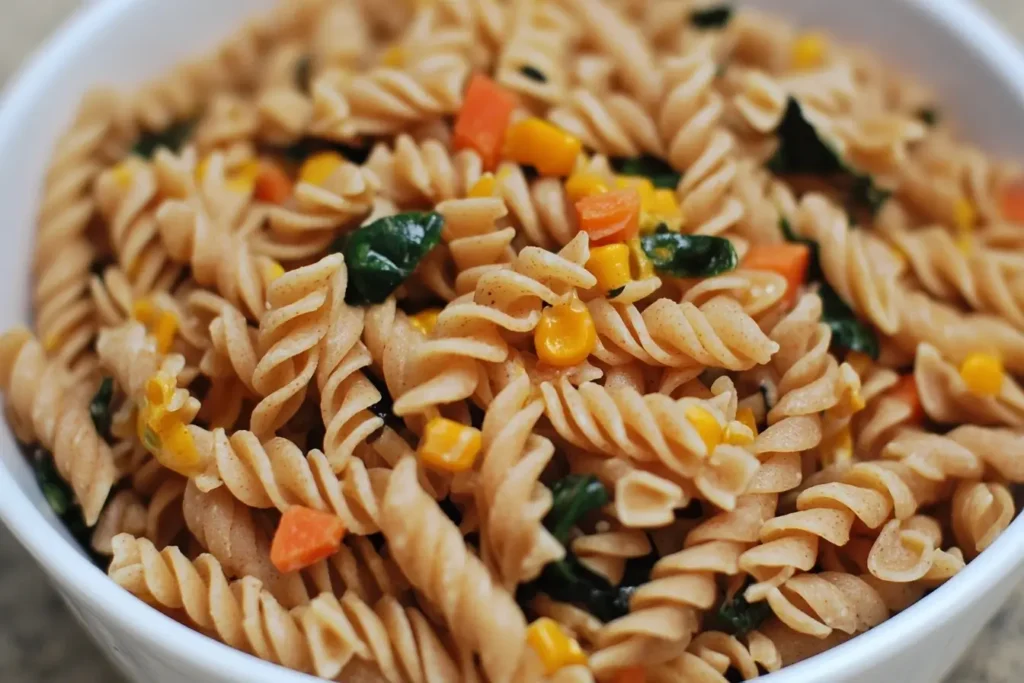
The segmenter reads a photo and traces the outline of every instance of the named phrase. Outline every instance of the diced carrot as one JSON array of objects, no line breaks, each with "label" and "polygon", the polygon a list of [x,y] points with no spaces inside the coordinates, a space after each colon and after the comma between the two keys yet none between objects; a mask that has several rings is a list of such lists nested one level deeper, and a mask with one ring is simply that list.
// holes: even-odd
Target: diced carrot
[{"label": "diced carrot", "polygon": [[592,246],[599,246],[626,241],[637,235],[639,228],[639,218],[641,206],[641,196],[635,189],[619,190],[588,196],[578,201],[575,206],[578,214],[580,230],[588,232]]},{"label": "diced carrot", "polygon": [[632,666],[617,670],[613,683],[646,683],[646,674],[643,666]]},{"label": "diced carrot", "polygon": [[271,549],[271,561],[278,570],[285,573],[300,570],[332,555],[339,549],[341,540],[345,532],[345,526],[340,518],[332,514],[296,505],[287,509],[281,519],[273,539]]},{"label": "diced carrot", "polygon": [[261,160],[256,180],[254,193],[257,200],[278,205],[283,204],[291,197],[293,189],[292,181],[280,166],[270,160]]},{"label": "diced carrot", "polygon": [[454,129],[454,149],[473,149],[480,155],[486,170],[493,170],[499,162],[506,132],[513,111],[519,102],[514,94],[506,90],[484,75],[476,73],[470,81]]},{"label": "diced carrot", "polygon": [[752,246],[747,253],[741,265],[743,269],[772,271],[782,275],[787,280],[787,291],[785,297],[786,306],[790,305],[795,301],[800,285],[805,281],[810,260],[810,248],[807,244],[786,243],[782,244]]},{"label": "diced carrot", "polygon": [[925,415],[921,403],[917,385],[913,374],[903,375],[894,386],[887,394],[889,396],[907,404],[910,408],[910,422],[921,422]]},{"label": "diced carrot", "polygon": [[1005,218],[1010,221],[1016,223],[1024,224],[1024,178],[1020,178],[1011,183],[1003,190],[1002,197],[1002,210]]}]

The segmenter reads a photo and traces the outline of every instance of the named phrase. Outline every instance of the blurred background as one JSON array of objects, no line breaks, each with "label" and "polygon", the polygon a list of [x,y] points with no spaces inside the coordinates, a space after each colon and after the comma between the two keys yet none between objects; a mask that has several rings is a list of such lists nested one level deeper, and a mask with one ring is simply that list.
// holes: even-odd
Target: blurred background
[{"label": "blurred background", "polygon": [[[102,657],[24,552],[0,524],[0,616],[0,683],[119,683],[123,680]],[[993,622],[987,627],[961,664],[944,683],[1017,683],[1024,679],[1024,648],[1019,647],[1024,635],[1024,589],[1023,585]],[[0,0],[0,85],[4,84],[26,56],[81,4],[83,0]],[[1019,40],[1024,41],[1024,0],[975,0],[985,7]],[[844,0],[822,0],[826,2],[839,2]]]}]

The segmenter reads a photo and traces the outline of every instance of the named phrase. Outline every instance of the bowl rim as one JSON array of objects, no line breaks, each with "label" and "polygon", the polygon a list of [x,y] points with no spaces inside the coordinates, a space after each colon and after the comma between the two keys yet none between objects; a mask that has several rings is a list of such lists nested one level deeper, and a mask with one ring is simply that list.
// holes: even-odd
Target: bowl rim
[{"label": "bowl rim", "polygon": [[[83,600],[95,611],[157,648],[204,671],[244,673],[249,680],[282,683],[303,683],[318,679],[265,661],[235,649],[173,620],[120,588],[82,554],[69,540],[50,527],[49,518],[30,501],[6,466],[0,465],[0,519],[47,573]],[[1024,562],[1024,515],[1019,514],[996,541],[958,575],[914,605],[867,632],[814,657],[765,677],[766,683],[801,683],[814,678],[813,668],[834,676],[853,676],[927,636],[968,605],[979,600],[986,590],[1009,578]],[[7,135],[11,121],[18,119],[48,85],[51,76],[61,68],[64,51],[83,44],[137,0],[99,0],[89,2],[58,29],[23,63],[0,93],[0,144]],[[1014,41],[991,18],[984,9],[963,0],[901,0],[937,20],[992,71],[1002,76],[1024,106],[1024,56]]]}]

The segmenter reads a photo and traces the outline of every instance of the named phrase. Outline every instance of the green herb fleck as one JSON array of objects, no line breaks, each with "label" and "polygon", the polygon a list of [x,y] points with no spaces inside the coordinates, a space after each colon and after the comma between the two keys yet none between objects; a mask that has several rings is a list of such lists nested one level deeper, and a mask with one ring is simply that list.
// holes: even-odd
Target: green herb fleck
[{"label": "green herb fleck", "polygon": [[312,56],[306,53],[295,62],[294,81],[297,88],[303,93],[308,94],[311,88],[312,73],[313,67]]},{"label": "green herb fleck", "polygon": [[112,417],[111,406],[114,390],[113,377],[104,377],[96,393],[89,404],[90,415],[98,433],[109,442]]},{"label": "green herb fleck", "polygon": [[688,235],[670,231],[666,226],[660,225],[655,232],[641,237],[641,246],[657,271],[678,277],[707,277],[734,270],[738,263],[738,258],[732,243],[727,239],[715,236],[701,235]]},{"label": "green herb fleck", "polygon": [[616,297],[623,293],[625,289],[625,285],[615,288],[608,291],[607,298],[611,299]]},{"label": "green herb fleck", "polygon": [[133,153],[148,159],[152,157],[159,148],[166,148],[176,153],[178,153],[191,136],[197,123],[197,118],[174,123],[164,130],[159,132],[145,132],[141,134],[133,147]]},{"label": "green herb fleck", "polygon": [[636,157],[612,159],[612,165],[619,174],[629,176],[639,176],[649,178],[656,188],[675,189],[681,180],[681,175],[662,159],[648,155]]},{"label": "green herb fleck", "polygon": [[730,5],[719,5],[709,7],[702,9],[693,11],[690,16],[690,23],[695,27],[703,29],[718,28],[725,27],[731,19],[734,11]]},{"label": "green herb fleck", "polygon": [[891,191],[877,186],[871,176],[867,174],[859,174],[851,172],[853,179],[853,184],[850,191],[849,200],[853,208],[860,206],[867,208],[872,216],[876,215],[883,205],[892,195]]},{"label": "green herb fleck", "polygon": [[724,600],[719,606],[715,613],[711,615],[710,626],[716,630],[720,630],[735,636],[742,636],[758,628],[772,613],[771,608],[766,601],[748,603],[743,594],[745,590],[741,589],[733,596]]},{"label": "green herb fleck", "polygon": [[768,161],[768,168],[776,173],[798,173],[824,175],[842,172],[845,168],[837,153],[830,144],[820,137],[817,131],[806,118],[800,105],[795,98],[790,97],[782,120],[777,130],[779,145],[775,155]]},{"label": "green herb fleck", "polygon": [[917,111],[917,118],[927,125],[930,126],[935,126],[940,122],[941,116],[936,108],[932,107],[923,107]]},{"label": "green herb fleck", "polygon": [[546,83],[548,80],[544,73],[532,66],[528,65],[525,65],[520,68],[520,71],[524,76],[540,83]]},{"label": "green herb fleck", "polygon": [[554,484],[551,488],[553,499],[552,507],[545,520],[545,525],[559,542],[565,544],[571,530],[586,514],[607,504],[609,500],[608,492],[604,485],[594,475],[569,475]]},{"label": "green herb fleck", "polygon": [[345,300],[351,305],[362,305],[383,302],[410,276],[420,262],[439,242],[445,219],[438,213],[409,212],[382,218],[361,228],[332,245],[332,251],[340,251],[344,253],[349,272],[349,284]]},{"label": "green herb fleck", "polygon": [[871,327],[860,321],[851,309],[827,283],[823,283],[818,293],[822,301],[822,321],[829,326],[833,334],[832,344],[844,349],[861,352],[876,360],[879,356],[880,350],[877,336]]}]

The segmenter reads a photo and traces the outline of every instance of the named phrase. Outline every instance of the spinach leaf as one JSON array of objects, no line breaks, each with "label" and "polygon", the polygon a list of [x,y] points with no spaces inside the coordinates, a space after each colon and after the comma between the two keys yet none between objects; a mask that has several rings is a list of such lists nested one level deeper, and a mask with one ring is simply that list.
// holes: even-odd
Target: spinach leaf
[{"label": "spinach leaf", "polygon": [[804,116],[802,108],[795,98],[790,97],[782,120],[777,130],[779,146],[775,154],[767,163],[769,170],[779,174],[788,173],[826,175],[842,172],[845,168],[841,160],[831,145],[821,138],[816,130]]},{"label": "spinach leaf", "polygon": [[874,359],[878,359],[880,350],[877,336],[871,327],[860,321],[851,309],[827,283],[823,282],[818,293],[822,301],[823,306],[822,321],[831,328],[833,335],[833,344],[842,348],[863,353]]},{"label": "spinach leaf", "polygon": [[102,381],[96,393],[89,404],[89,412],[98,433],[105,439],[109,441],[111,437],[110,433],[112,417],[111,411],[114,389],[113,377],[106,376]]},{"label": "spinach leaf", "polygon": [[690,16],[690,23],[695,27],[703,29],[716,28],[721,28],[727,25],[731,19],[734,11],[730,5],[723,4],[693,11]]},{"label": "spinach leaf", "polygon": [[[849,194],[849,202],[853,208],[860,206],[867,208],[872,216],[877,215],[883,204],[893,195],[892,191],[877,186],[870,174],[859,174],[851,170],[852,184]],[[855,224],[856,220],[850,223]]]},{"label": "spinach leaf", "polygon": [[311,54],[305,54],[295,62],[294,81],[297,88],[304,94],[309,94],[311,89],[312,71],[313,63]]},{"label": "spinach leaf", "polygon": [[563,546],[567,542],[569,533],[582,517],[608,503],[609,495],[604,485],[593,475],[570,475],[552,484],[553,503],[550,511],[544,521],[544,525]]},{"label": "spinach leaf", "polygon": [[412,273],[418,264],[439,242],[445,219],[438,213],[409,212],[382,218],[355,231],[345,239],[332,245],[332,251],[343,251],[349,271],[349,285],[345,300],[351,305],[361,305],[384,302]]},{"label": "spinach leaf", "polygon": [[620,175],[648,177],[655,187],[665,189],[676,189],[681,179],[681,175],[662,159],[648,155],[643,155],[638,157],[624,158],[616,158],[612,160],[613,167]]},{"label": "spinach leaf", "polygon": [[937,109],[933,107],[923,107],[916,112],[917,118],[927,125],[930,126],[935,126],[940,122],[941,117]]},{"label": "spinach leaf", "polygon": [[529,65],[525,65],[520,68],[520,73],[529,78],[540,83],[546,83],[548,80],[545,74],[535,67]]},{"label": "spinach leaf", "polygon": [[[547,565],[538,579],[528,585],[526,593],[531,596],[539,592],[545,593],[556,600],[579,605],[605,623],[625,615],[629,612],[629,602],[638,587],[649,580],[651,561],[644,572],[642,566],[634,564],[632,575],[625,578],[619,586],[613,586],[603,577],[592,572],[582,565],[570,552],[565,559]],[[629,573],[630,563],[626,565]],[[648,558],[639,558],[646,562]]]},{"label": "spinach leaf", "polygon": [[168,128],[159,132],[143,132],[133,146],[132,152],[147,159],[152,157],[159,148],[163,147],[178,153],[191,136],[197,124],[197,119],[190,119],[171,124]]},{"label": "spinach leaf", "polygon": [[608,291],[607,298],[612,299],[622,294],[625,289],[625,285],[616,288]]},{"label": "spinach leaf", "polygon": [[86,525],[81,509],[77,504],[70,486],[61,478],[57,470],[51,453],[40,447],[35,447],[29,454],[36,480],[44,496],[54,513],[61,521],[75,540],[94,563],[103,568],[109,560],[98,555],[91,547],[91,529]]},{"label": "spinach leaf", "polygon": [[738,258],[732,243],[727,239],[715,236],[701,235],[689,235],[673,232],[662,223],[655,232],[640,238],[641,246],[656,270],[678,277],[707,277],[734,270],[738,264]]},{"label": "spinach leaf", "polygon": [[737,636],[742,636],[759,627],[773,613],[767,601],[763,601],[751,604],[746,601],[744,595],[745,586],[733,596],[723,601],[715,612],[710,616],[710,627]]}]

